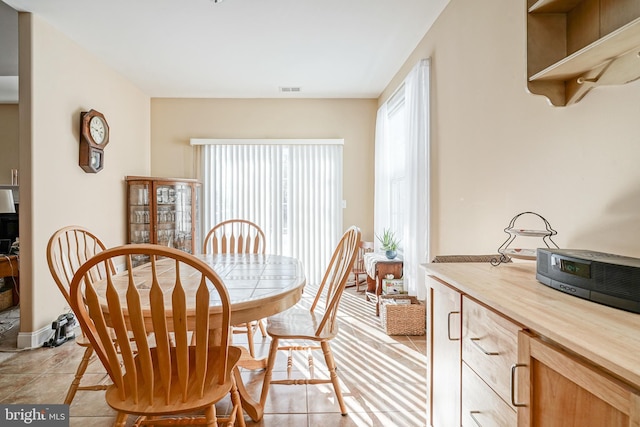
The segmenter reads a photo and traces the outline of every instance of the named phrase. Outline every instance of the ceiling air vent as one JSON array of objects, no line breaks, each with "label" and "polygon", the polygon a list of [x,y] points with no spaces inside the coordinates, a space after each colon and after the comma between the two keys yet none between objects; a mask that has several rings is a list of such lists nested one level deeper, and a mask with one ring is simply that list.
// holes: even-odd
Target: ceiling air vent
[{"label": "ceiling air vent", "polygon": [[280,87],[279,90],[283,93],[292,93],[301,92],[301,88],[299,87]]}]

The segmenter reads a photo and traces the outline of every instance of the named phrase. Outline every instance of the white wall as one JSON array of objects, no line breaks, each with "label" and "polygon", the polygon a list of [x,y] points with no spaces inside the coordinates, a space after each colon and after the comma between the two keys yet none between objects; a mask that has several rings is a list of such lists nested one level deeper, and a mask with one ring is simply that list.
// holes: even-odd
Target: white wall
[{"label": "white wall", "polygon": [[[513,216],[524,211],[535,211],[546,217],[558,232],[556,241],[561,247],[589,249],[640,257],[640,138],[640,81],[622,86],[598,88],[589,93],[581,102],[569,107],[553,107],[543,98],[526,92],[526,0],[451,0],[449,5],[389,85],[380,99],[382,103],[395,89],[419,58],[432,57],[432,176],[431,255],[494,253],[507,236],[503,231]],[[514,247],[536,247],[542,245],[539,240],[520,239],[514,242]],[[530,226],[540,228],[541,224],[534,221]]]},{"label": "white wall", "polygon": [[[77,224],[90,228],[110,246],[125,243],[126,217],[124,176],[129,174],[146,175],[150,168],[150,99],[132,84],[40,18],[22,12],[19,16],[20,38],[20,185],[21,198],[20,221],[21,329],[18,346],[38,345],[39,338],[50,326],[52,320],[65,311],[67,305],[51,277],[46,260],[46,248],[49,237],[62,226]],[[110,125],[110,142],[105,149],[105,167],[97,174],[87,174],[78,166],[80,113],[92,108],[102,112]]]}]

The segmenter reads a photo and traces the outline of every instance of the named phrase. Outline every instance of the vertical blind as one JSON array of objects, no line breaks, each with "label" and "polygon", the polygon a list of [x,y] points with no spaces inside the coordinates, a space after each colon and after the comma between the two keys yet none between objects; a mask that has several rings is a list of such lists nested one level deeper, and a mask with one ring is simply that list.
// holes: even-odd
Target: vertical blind
[{"label": "vertical blind", "polygon": [[342,232],[342,140],[251,140],[247,141],[211,140],[192,140],[191,145],[200,145],[200,173],[203,184],[202,211],[202,230],[206,232],[217,223],[229,219],[239,218],[253,221],[261,227],[266,235],[268,253],[294,256],[302,261],[309,283],[319,283]]}]

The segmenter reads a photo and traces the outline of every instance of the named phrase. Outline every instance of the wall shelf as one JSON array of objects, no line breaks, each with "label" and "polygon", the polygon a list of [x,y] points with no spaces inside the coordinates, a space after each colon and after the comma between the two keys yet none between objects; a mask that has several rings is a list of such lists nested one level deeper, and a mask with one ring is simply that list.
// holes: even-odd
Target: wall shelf
[{"label": "wall shelf", "polygon": [[[542,80],[565,80],[569,78],[582,75],[586,70],[590,70],[602,65],[631,51],[637,54],[640,50],[639,42],[640,38],[640,17],[630,23],[589,45],[572,54],[530,77],[529,81]],[[640,76],[640,56],[638,62],[638,72]]]},{"label": "wall shelf", "polygon": [[539,0],[532,5],[528,9],[529,13],[565,13],[571,10],[577,6],[582,0]]},{"label": "wall shelf", "polygon": [[624,84],[640,78],[640,2],[632,0],[529,0],[527,20],[527,66],[528,88],[531,93],[546,96],[554,106],[570,105],[582,99],[590,89],[600,86]]}]

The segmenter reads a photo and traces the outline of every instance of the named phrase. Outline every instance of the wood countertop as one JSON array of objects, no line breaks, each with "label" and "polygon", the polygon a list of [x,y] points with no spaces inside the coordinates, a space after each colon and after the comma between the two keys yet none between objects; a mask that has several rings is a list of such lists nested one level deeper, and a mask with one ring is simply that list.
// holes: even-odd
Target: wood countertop
[{"label": "wood countertop", "polygon": [[620,379],[640,389],[640,315],[571,296],[541,284],[535,279],[535,262],[515,262],[493,266],[488,263],[431,263],[422,265],[429,275],[439,278],[450,286],[499,312],[528,329],[587,359]]}]

